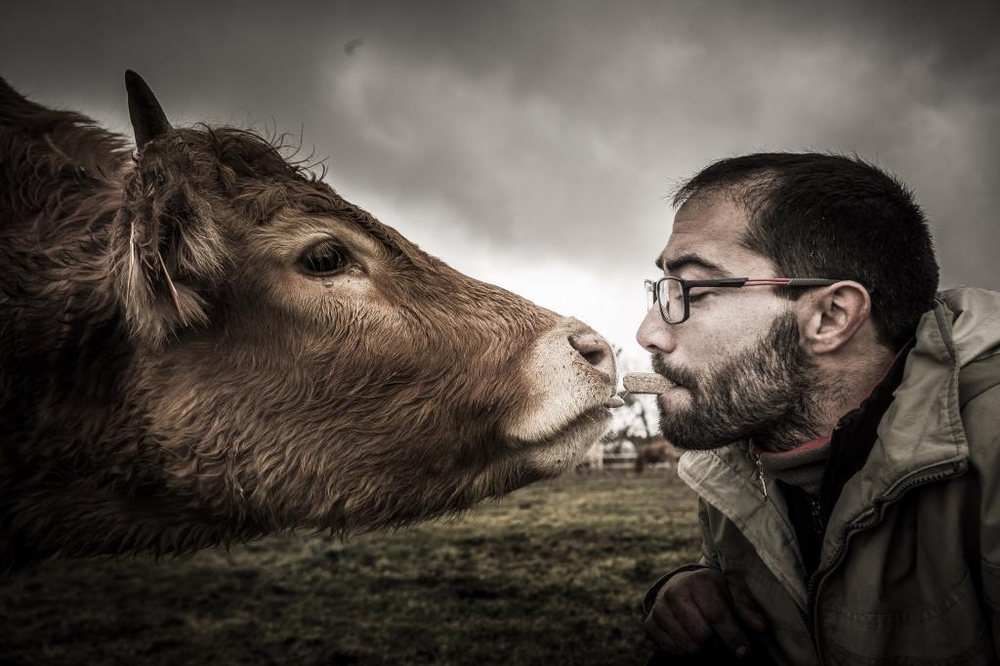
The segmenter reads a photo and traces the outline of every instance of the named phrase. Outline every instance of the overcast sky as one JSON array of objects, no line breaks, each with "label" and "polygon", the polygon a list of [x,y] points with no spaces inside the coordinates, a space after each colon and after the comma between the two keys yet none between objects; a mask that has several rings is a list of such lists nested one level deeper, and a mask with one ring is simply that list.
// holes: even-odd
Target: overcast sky
[{"label": "overcast sky", "polygon": [[508,287],[551,309],[588,321],[641,365],[644,357],[633,336],[643,314],[642,280],[657,273],[652,263],[669,234],[673,211],[666,200],[677,183],[716,158],[764,150],[852,151],[896,173],[911,186],[932,221],[945,287],[970,284],[1000,289],[1000,187],[1000,2],[795,2],[789,1],[561,2],[185,2],[35,2],[6,6],[0,24],[0,76],[39,102],[82,110],[111,128],[128,132],[123,72],[132,67],[147,79],[174,124],[208,121],[302,133],[305,145],[327,160],[329,184],[431,253],[473,276]]}]

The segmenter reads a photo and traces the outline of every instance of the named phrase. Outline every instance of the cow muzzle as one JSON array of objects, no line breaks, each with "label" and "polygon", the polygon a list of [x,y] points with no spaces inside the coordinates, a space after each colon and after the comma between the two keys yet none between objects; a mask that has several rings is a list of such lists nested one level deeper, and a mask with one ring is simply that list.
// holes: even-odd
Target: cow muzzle
[{"label": "cow muzzle", "polygon": [[527,398],[520,413],[510,421],[505,434],[522,442],[541,445],[559,443],[570,457],[582,456],[586,449],[606,431],[610,415],[608,407],[617,406],[614,393],[617,378],[615,356],[609,343],[595,331],[576,319],[564,318],[557,321],[556,325],[540,337],[523,365],[521,381]]}]

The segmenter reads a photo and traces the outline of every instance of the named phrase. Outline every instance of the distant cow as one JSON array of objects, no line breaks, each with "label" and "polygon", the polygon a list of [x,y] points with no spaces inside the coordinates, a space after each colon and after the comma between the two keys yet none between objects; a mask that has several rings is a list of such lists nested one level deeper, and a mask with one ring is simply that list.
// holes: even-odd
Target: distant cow
[{"label": "distant cow", "polygon": [[0,570],[49,556],[184,552],[292,528],[323,529],[337,533],[400,524],[470,507],[480,500],[572,468],[608,425],[615,381],[614,357],[605,340],[577,320],[562,317],[497,287],[466,277],[425,253],[281,154],[281,149],[252,132],[231,128],[173,128],[147,85],[131,71],[125,76],[137,149],[78,114],[45,108],[22,97],[0,79]]},{"label": "distant cow", "polygon": [[602,441],[597,441],[587,450],[577,466],[577,471],[587,472],[592,471],[599,471],[604,469],[603,459],[604,457],[604,446]]},{"label": "distant cow", "polygon": [[669,442],[659,439],[639,448],[635,462],[635,471],[639,473],[643,472],[647,465],[671,465],[675,463],[678,457],[676,449]]}]

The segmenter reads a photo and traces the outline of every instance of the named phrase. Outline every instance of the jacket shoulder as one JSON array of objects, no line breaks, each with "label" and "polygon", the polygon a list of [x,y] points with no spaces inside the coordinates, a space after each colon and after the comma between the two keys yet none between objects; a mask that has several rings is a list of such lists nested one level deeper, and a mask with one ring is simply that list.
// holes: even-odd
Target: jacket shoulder
[{"label": "jacket shoulder", "polygon": [[973,400],[995,387],[1000,386],[1000,350],[984,357],[977,359],[963,367],[960,372],[959,381],[959,396],[960,404],[963,408]]},{"label": "jacket shoulder", "polygon": [[996,498],[996,515],[1000,515],[1000,479],[996,472],[1000,467],[1000,352],[978,359],[964,366],[959,373],[959,397],[962,425],[968,446],[969,460],[973,469],[978,471],[981,479],[991,485],[998,484],[988,493]]}]

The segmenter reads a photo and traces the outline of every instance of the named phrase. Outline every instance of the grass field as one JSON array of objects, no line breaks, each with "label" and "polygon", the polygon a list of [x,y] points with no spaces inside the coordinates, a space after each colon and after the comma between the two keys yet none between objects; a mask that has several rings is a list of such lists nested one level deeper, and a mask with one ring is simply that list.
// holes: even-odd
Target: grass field
[{"label": "grass field", "polygon": [[0,664],[460,664],[491,665],[568,664],[577,665],[642,664],[650,650],[640,627],[640,600],[646,588],[664,571],[697,557],[698,537],[694,497],[670,469],[637,474],[623,471],[574,474],[528,487],[455,520],[435,522],[395,532],[364,535],[346,541],[318,536],[274,537],[226,551],[212,550],[159,564],[145,560],[49,562],[36,569],[0,579]]}]

